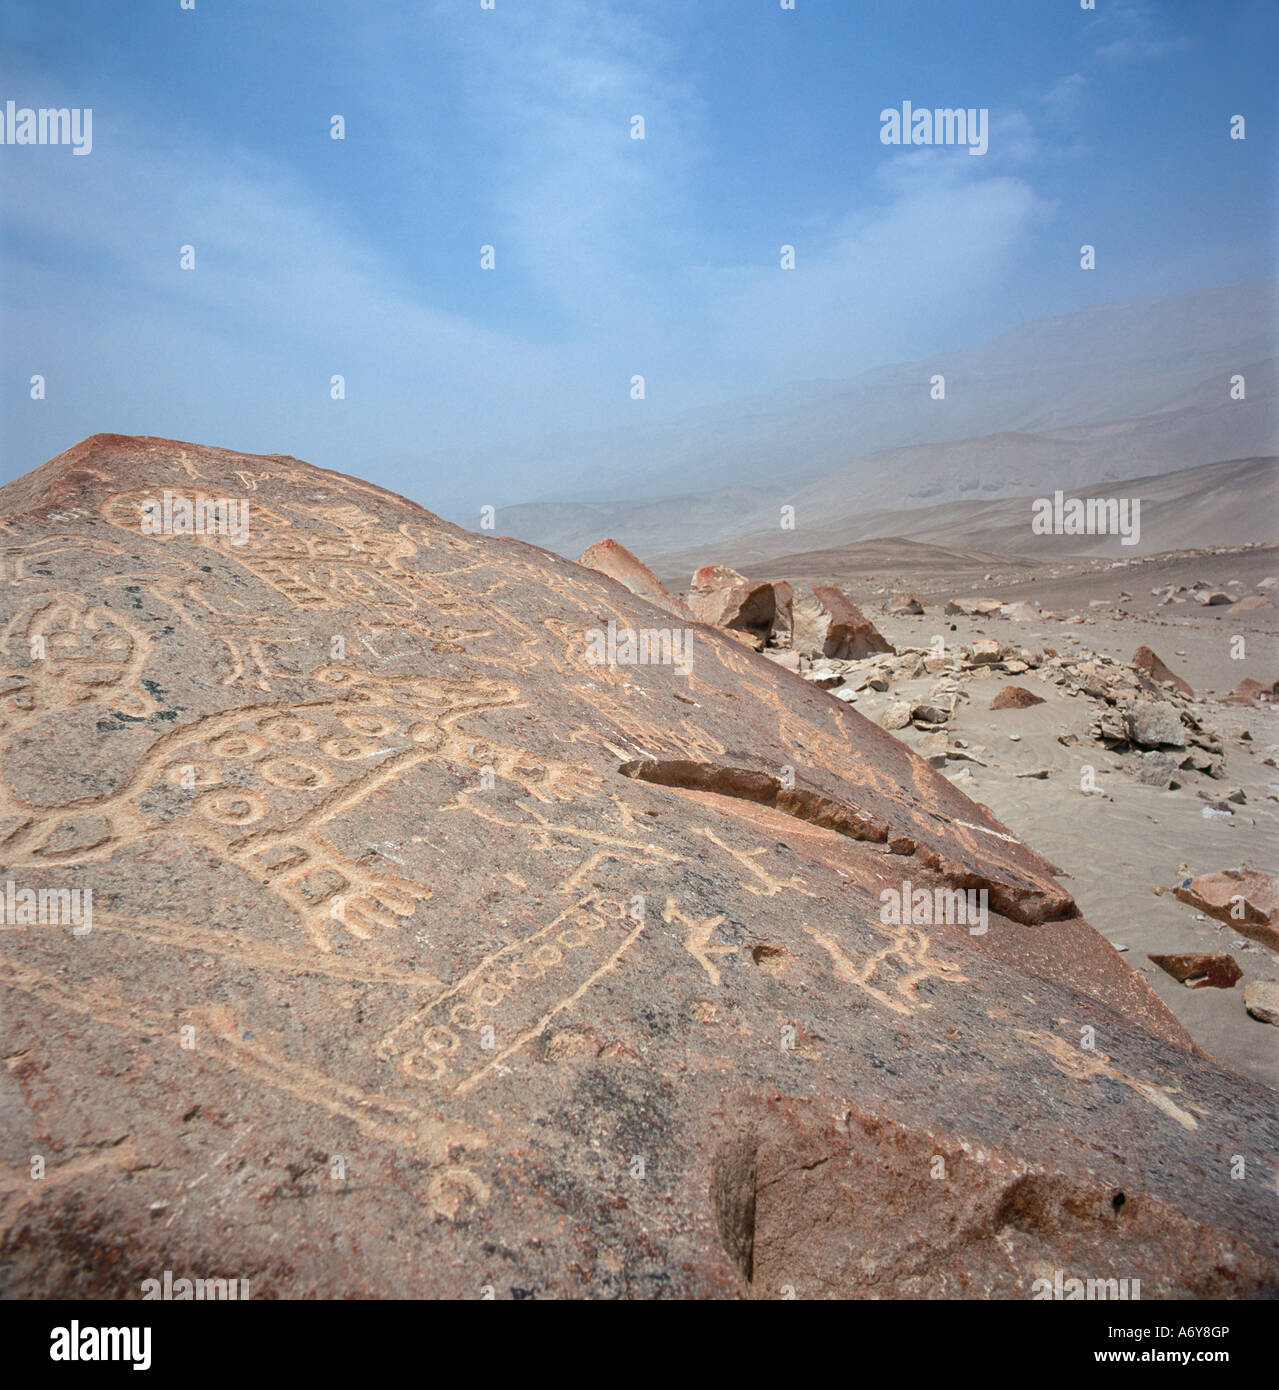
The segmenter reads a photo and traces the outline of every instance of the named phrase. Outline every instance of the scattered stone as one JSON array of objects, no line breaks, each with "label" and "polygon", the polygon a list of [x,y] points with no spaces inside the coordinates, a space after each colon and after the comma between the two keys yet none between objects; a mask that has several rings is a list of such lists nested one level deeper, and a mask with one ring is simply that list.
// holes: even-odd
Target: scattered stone
[{"label": "scattered stone", "polygon": [[990,705],[991,711],[1009,708],[1021,709],[1044,703],[1044,699],[1023,687],[1015,685],[1007,685],[995,696]]},{"label": "scattered stone", "polygon": [[1248,677],[1241,680],[1234,690],[1223,699],[1223,703],[1243,704],[1255,707],[1258,702],[1272,701],[1279,692],[1279,682],[1267,683]]},{"label": "scattered stone", "polygon": [[860,660],[880,653],[893,654],[894,648],[855,604],[834,586],[815,586],[810,597],[794,601],[794,644],[805,650],[820,652],[829,657],[850,660]]},{"label": "scattered stone", "polygon": [[1167,973],[1190,988],[1195,989],[1207,987],[1227,989],[1232,988],[1243,976],[1242,970],[1232,956],[1224,952],[1187,952],[1171,954],[1149,954],[1148,958]]},{"label": "scattered stone", "polygon": [[1217,606],[1228,605],[1233,602],[1232,596],[1221,590],[1211,591],[1203,590],[1195,593],[1195,601],[1204,606]]},{"label": "scattered stone", "polygon": [[800,674],[802,657],[800,652],[791,649],[775,648],[765,648],[762,653],[766,658],[785,669]]},{"label": "scattered stone", "polygon": [[1187,742],[1185,729],[1178,711],[1174,706],[1165,702],[1150,702],[1133,705],[1124,712],[1124,720],[1131,742],[1143,748],[1158,748],[1163,747],[1184,748]]},{"label": "scattered stone", "polygon": [[1244,987],[1243,1001],[1248,1014],[1259,1021],[1273,1025],[1279,1026],[1279,984],[1271,981],[1252,981]]},{"label": "scattered stone", "polygon": [[906,728],[911,722],[911,707],[909,703],[904,701],[897,701],[890,705],[881,715],[878,722],[887,730],[894,731]]},{"label": "scattered stone", "polygon": [[1279,876],[1245,867],[1211,873],[1188,879],[1174,890],[1175,896],[1181,901],[1230,926],[1237,931],[1279,951]]},{"label": "scattered stone", "polygon": [[952,703],[939,700],[927,700],[913,703],[911,707],[911,717],[914,722],[924,725],[937,726],[946,724],[952,716],[954,707]]},{"label": "scattered stone", "polygon": [[886,606],[886,611],[892,616],[905,616],[922,615],[925,611],[923,601],[917,595],[911,594],[907,595],[899,594],[892,597]]},{"label": "scattered stone", "polygon": [[948,615],[958,615],[974,617],[985,617],[1000,613],[1004,605],[1000,600],[990,598],[976,599],[956,598],[948,602],[943,611]]},{"label": "scattered stone", "polygon": [[1158,656],[1150,647],[1139,646],[1133,658],[1133,666],[1159,684],[1171,685],[1178,693],[1188,698],[1193,698],[1194,694],[1193,688],[1183,679],[1174,673]]},{"label": "scattered stone", "polygon": [[1275,606],[1272,600],[1266,597],[1258,595],[1250,595],[1237,600],[1234,605],[1236,611],[1253,611],[1271,609]]},{"label": "scattered stone", "polygon": [[970,662],[973,666],[990,665],[997,663],[1001,658],[1003,649],[1001,644],[993,639],[981,639],[974,642]]},{"label": "scattered stone", "polygon": [[1128,769],[1139,782],[1165,789],[1172,789],[1179,785],[1178,778],[1180,767],[1178,760],[1170,754],[1160,751],[1150,751],[1143,753],[1137,753],[1128,765]]}]

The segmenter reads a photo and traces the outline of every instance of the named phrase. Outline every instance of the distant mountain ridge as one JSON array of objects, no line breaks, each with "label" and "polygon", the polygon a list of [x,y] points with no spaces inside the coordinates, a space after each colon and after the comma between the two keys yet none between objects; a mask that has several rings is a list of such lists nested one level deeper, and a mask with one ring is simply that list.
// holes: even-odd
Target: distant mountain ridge
[{"label": "distant mountain ridge", "polygon": [[[615,441],[555,495],[498,510],[498,529],[574,557],[588,544],[609,534],[638,553],[656,555],[777,527],[779,507],[793,504],[801,521],[985,496],[996,498],[1158,474],[1279,451],[1279,344],[1274,326],[1276,279],[1267,278],[1169,296],[1091,308],[1025,324],[979,347],[872,371],[847,382],[792,385],[729,410],[720,406],[640,431],[619,447]],[[930,399],[930,383],[935,376],[945,377],[945,400]],[[1244,400],[1231,399],[1231,381],[1240,375],[1247,383]],[[605,445],[587,441],[583,454]]]}]

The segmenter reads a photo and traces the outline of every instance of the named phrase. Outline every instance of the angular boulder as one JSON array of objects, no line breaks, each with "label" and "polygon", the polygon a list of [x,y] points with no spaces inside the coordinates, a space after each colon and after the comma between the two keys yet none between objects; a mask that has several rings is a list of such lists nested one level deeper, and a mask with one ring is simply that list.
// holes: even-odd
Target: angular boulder
[{"label": "angular boulder", "polygon": [[1224,952],[1186,952],[1170,954],[1149,954],[1148,958],[1175,979],[1193,989],[1208,987],[1226,989],[1232,988],[1244,975],[1234,957]]},{"label": "angular boulder", "polygon": [[1132,742],[1141,748],[1184,748],[1187,744],[1186,729],[1176,708],[1165,702],[1141,702],[1124,710],[1124,720],[1128,735]]},{"label": "angular boulder", "polygon": [[[1143,1297],[1262,1297],[1279,1289],[1274,1093],[1204,1058],[1147,985],[1084,920],[1048,865],[1008,827],[856,711],[707,627],[674,659],[651,635],[655,610],[612,580],[531,545],[466,532],[379,486],[298,462],[152,438],[95,436],[0,490],[6,582],[0,588],[0,883],[47,897],[48,920],[10,923],[0,935],[0,1137],[7,1166],[0,1285],[4,1297],[134,1298],[156,1274],[248,1278],[251,1298],[597,1298],[1026,1297],[1045,1269],[1141,1279]],[[244,536],[147,529],[163,496],[249,505]],[[1246,1181],[1224,1180],[1237,1153],[1251,1154]]]},{"label": "angular boulder", "polygon": [[882,653],[893,654],[895,650],[858,606],[835,586],[814,586],[808,598],[797,601],[794,606],[794,643],[805,650],[842,660],[859,660]]},{"label": "angular boulder", "polygon": [[592,544],[579,559],[579,564],[598,571],[617,581],[633,594],[676,616],[687,618],[692,616],[686,604],[670,593],[653,572],[628,549],[615,540],[608,538]]},{"label": "angular boulder", "polygon": [[1143,645],[1138,647],[1133,658],[1132,665],[1158,684],[1171,686],[1177,693],[1192,699],[1194,695],[1193,688],[1183,679],[1172,671],[1151,648]]},{"label": "angular boulder", "polygon": [[1279,876],[1249,868],[1239,868],[1201,875],[1183,883],[1174,890],[1176,897],[1201,912],[1227,924],[1240,933],[1262,942],[1274,950],[1279,951]]},{"label": "angular boulder", "polygon": [[991,598],[969,599],[956,598],[946,603],[944,614],[975,617],[987,617],[1001,614],[1004,607],[1002,601]]},{"label": "angular boulder", "polygon": [[776,596],[772,584],[750,581],[729,566],[714,565],[700,568],[693,576],[687,602],[693,617],[698,621],[714,627],[748,633],[765,642],[772,636],[776,615]]},{"label": "angular boulder", "polygon": [[1271,981],[1252,981],[1244,988],[1243,997],[1244,1005],[1249,1015],[1259,1021],[1279,1027],[1279,983]]}]

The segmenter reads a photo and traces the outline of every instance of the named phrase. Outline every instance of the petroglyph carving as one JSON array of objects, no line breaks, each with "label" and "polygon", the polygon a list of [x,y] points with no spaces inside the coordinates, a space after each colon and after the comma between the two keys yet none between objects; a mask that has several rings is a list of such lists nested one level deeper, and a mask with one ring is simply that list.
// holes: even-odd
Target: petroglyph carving
[{"label": "petroglyph carving", "polygon": [[929,934],[916,927],[883,925],[876,922],[867,924],[877,935],[887,938],[887,943],[858,961],[853,959],[840,941],[830,934],[805,925],[805,930],[829,955],[837,975],[895,1013],[910,1017],[918,1009],[932,1008],[931,1003],[917,997],[918,988],[927,981],[958,985],[968,980],[955,964],[930,956],[932,940]]}]

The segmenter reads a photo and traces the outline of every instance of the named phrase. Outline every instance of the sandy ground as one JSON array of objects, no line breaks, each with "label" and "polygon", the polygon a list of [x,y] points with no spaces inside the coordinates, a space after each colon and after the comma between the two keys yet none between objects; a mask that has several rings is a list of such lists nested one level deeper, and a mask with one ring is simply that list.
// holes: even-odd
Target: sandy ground
[{"label": "sandy ground", "polygon": [[[976,675],[951,725],[951,740],[964,739],[979,763],[948,762],[944,772],[1061,869],[1086,919],[1119,947],[1205,1050],[1227,1065],[1279,1088],[1279,1028],[1251,1019],[1241,997],[1248,980],[1279,980],[1279,955],[1156,890],[1197,874],[1249,863],[1258,869],[1279,872],[1279,771],[1262,760],[1279,760],[1279,716],[1270,710],[1224,705],[1218,699],[1246,676],[1272,681],[1279,676],[1279,608],[1239,612],[1187,603],[1158,607],[1151,588],[1203,579],[1236,595],[1252,594],[1259,579],[1279,572],[1279,552],[1270,549],[1221,554],[1159,557],[1139,566],[1084,565],[1074,572],[1029,576],[1004,570],[1002,585],[965,574],[952,587],[941,574],[928,576],[923,617],[890,618],[881,612],[876,575],[842,576],[843,586],[898,648],[926,648],[937,634],[950,646],[986,637],[1075,656],[1092,650],[1128,663],[1139,645],[1149,645],[1196,689],[1196,713],[1223,737],[1227,760],[1220,781],[1189,772],[1180,789],[1161,790],[1139,783],[1122,770],[1126,761],[1087,735],[1099,705],[1085,696],[1069,696],[1037,673]],[[1245,974],[1231,990],[1186,988],[1146,958],[1149,952],[1229,951]],[[1007,600],[1032,599],[1063,618],[1028,622],[943,617],[941,605],[947,597],[976,593]],[[895,683],[888,692],[858,692],[854,707],[874,719],[894,700],[927,695],[937,676]],[[1044,705],[993,712],[987,708],[996,692],[1011,682],[1044,697]],[[1216,798],[1237,789],[1247,798],[1228,819],[1204,819],[1201,791]],[[896,735],[926,755],[925,734],[912,727]],[[1083,765],[1095,767],[1098,792],[1080,790]],[[1231,641],[1243,636],[1245,657],[1231,658]],[[1016,774],[1052,768],[1043,781]],[[1057,741],[1073,732],[1080,740],[1071,747]],[[1079,613],[1091,620],[1074,625],[1064,620]],[[1109,606],[1092,610],[1094,598]]]}]

